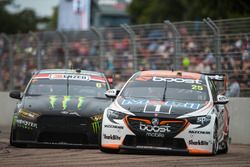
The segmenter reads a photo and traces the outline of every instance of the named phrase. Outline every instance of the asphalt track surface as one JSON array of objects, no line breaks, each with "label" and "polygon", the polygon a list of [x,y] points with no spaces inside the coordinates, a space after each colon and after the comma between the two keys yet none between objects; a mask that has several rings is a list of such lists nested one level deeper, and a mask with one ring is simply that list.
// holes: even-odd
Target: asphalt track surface
[{"label": "asphalt track surface", "polygon": [[162,153],[142,152],[144,153],[132,152],[123,152],[120,154],[106,154],[101,152],[97,149],[87,149],[65,148],[18,148],[9,146],[9,127],[0,127],[0,167],[9,167],[7,166],[16,167],[38,167],[36,166],[42,167],[67,166],[65,167],[81,166],[81,167],[85,166],[106,167],[110,166],[129,167],[143,167],[147,166],[151,167],[166,166],[207,166],[212,167],[212,166],[235,167],[250,167],[250,145],[240,145],[232,144],[228,154],[222,154],[215,156],[199,156],[177,155],[171,155]]}]

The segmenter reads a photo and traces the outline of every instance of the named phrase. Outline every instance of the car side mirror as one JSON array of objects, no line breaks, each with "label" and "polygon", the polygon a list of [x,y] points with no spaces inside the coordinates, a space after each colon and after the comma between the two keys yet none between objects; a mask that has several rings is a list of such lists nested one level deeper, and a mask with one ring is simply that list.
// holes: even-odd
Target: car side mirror
[{"label": "car side mirror", "polygon": [[14,90],[10,92],[9,95],[11,98],[20,99],[22,98],[21,91],[17,90]]},{"label": "car side mirror", "polygon": [[121,90],[112,89],[110,89],[106,91],[105,94],[107,97],[112,98],[116,98],[120,91]]},{"label": "car side mirror", "polygon": [[216,104],[227,104],[229,102],[229,98],[227,96],[221,95],[217,95],[217,101],[213,102]]}]

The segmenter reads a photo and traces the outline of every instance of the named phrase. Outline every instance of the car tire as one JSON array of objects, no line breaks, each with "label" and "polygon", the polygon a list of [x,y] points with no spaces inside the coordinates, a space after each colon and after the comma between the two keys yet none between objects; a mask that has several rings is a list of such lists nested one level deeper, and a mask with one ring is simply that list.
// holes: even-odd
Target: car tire
[{"label": "car tire", "polygon": [[119,152],[119,149],[110,149],[102,147],[101,142],[102,127],[101,125],[101,129],[98,137],[98,144],[100,151],[105,152],[103,153],[108,153],[115,154]]},{"label": "car tire", "polygon": [[215,155],[217,154],[218,150],[218,130],[217,123],[215,123],[214,126],[213,139],[212,154]]},{"label": "car tire", "polygon": [[228,153],[229,145],[229,135],[228,135],[226,136],[225,137],[225,138],[223,142],[223,147],[219,152],[219,153],[224,154]]}]

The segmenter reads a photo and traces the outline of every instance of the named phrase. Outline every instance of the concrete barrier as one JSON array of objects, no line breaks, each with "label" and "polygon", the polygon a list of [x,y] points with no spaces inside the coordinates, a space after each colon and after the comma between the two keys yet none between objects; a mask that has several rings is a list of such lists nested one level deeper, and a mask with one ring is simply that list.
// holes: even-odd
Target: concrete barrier
[{"label": "concrete barrier", "polygon": [[230,103],[229,101],[228,107],[230,114],[230,130],[231,142],[236,144],[250,144],[250,98],[230,98]]},{"label": "concrete barrier", "polygon": [[12,118],[16,104],[19,101],[9,97],[9,92],[0,92],[0,126],[11,126]]},{"label": "concrete barrier", "polygon": [[[231,118],[230,121],[230,133],[231,141],[232,143],[243,144],[250,144],[250,98],[231,98],[229,103],[228,106]],[[0,92],[0,114],[1,112],[0,119],[0,126],[9,126],[10,128],[11,124],[12,118],[15,107],[18,100],[9,97],[9,93],[7,92]]]}]

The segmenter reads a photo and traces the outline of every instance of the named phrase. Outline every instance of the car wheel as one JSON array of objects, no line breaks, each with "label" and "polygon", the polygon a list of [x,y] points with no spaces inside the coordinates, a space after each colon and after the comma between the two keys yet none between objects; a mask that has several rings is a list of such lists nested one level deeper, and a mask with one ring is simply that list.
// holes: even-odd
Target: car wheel
[{"label": "car wheel", "polygon": [[110,153],[114,154],[119,152],[119,149],[110,149],[102,147],[101,142],[102,126],[101,128],[98,139],[98,144],[100,151],[104,152],[105,153]]},{"label": "car wheel", "polygon": [[214,126],[213,139],[213,143],[212,154],[215,155],[217,154],[218,148],[218,134],[217,129],[218,131],[217,123],[215,123]]},{"label": "car wheel", "polygon": [[222,144],[222,150],[218,151],[223,154],[224,154],[228,153],[229,145],[229,135],[227,135],[224,140]]}]

